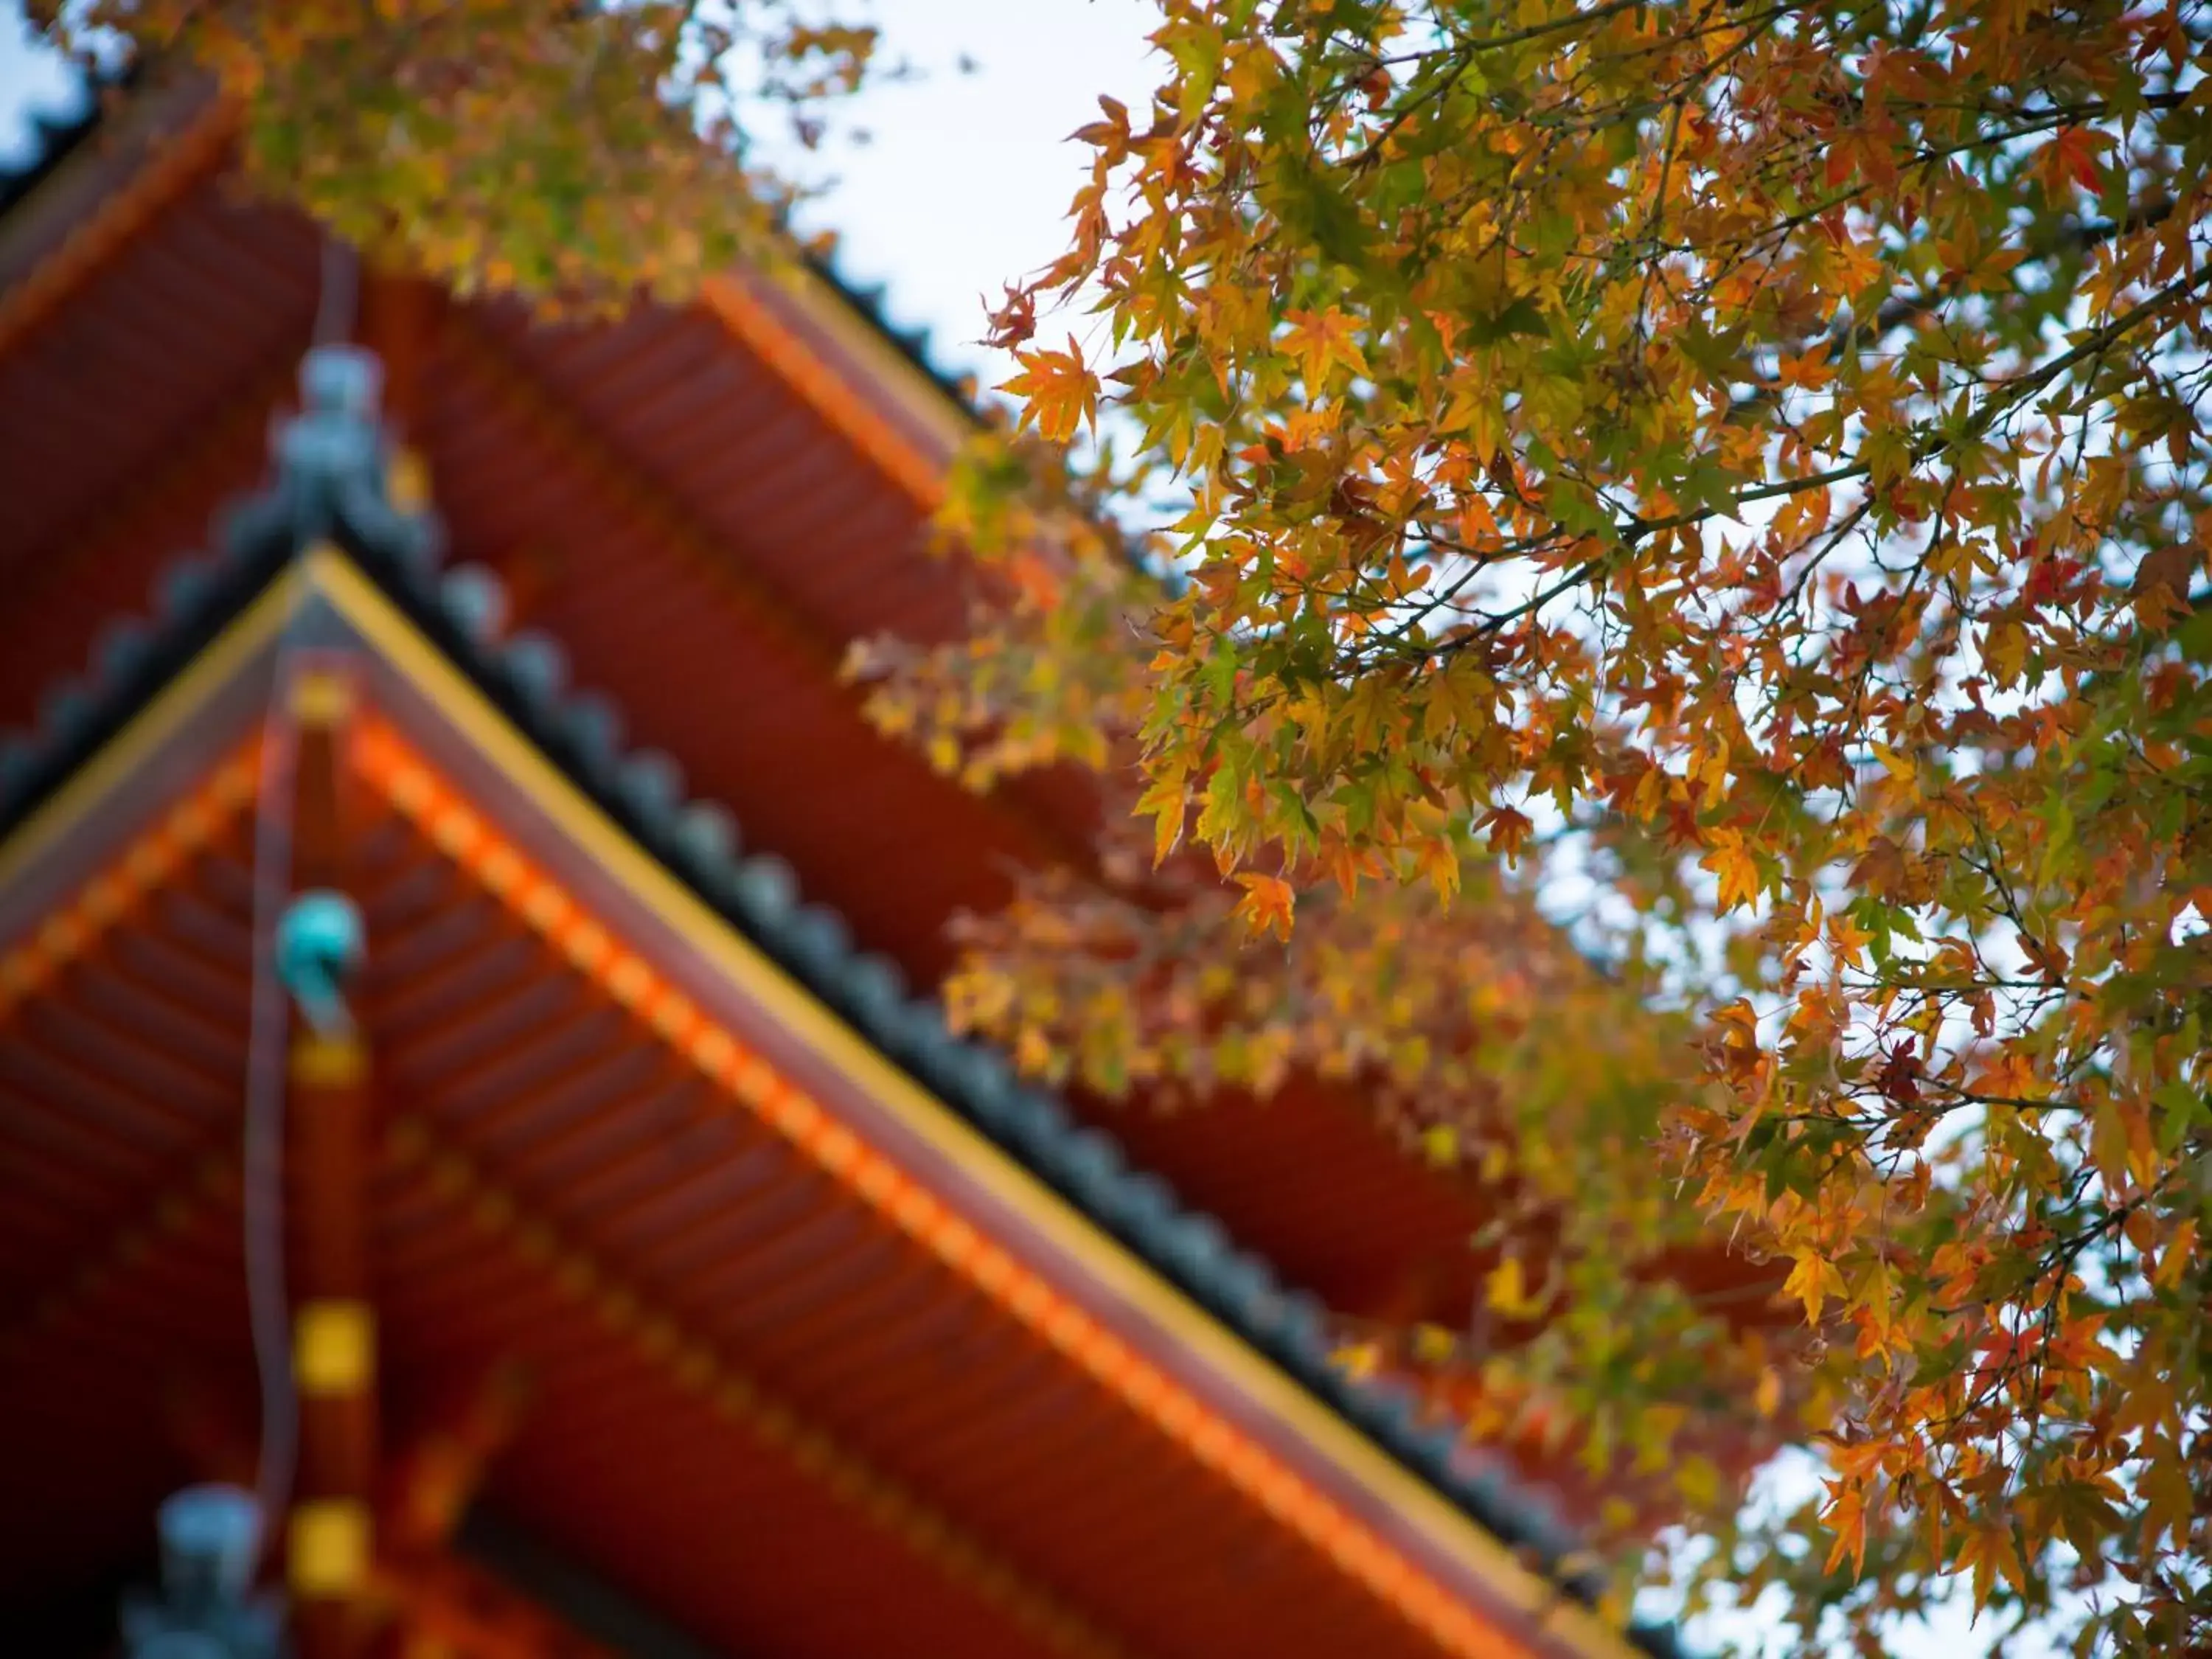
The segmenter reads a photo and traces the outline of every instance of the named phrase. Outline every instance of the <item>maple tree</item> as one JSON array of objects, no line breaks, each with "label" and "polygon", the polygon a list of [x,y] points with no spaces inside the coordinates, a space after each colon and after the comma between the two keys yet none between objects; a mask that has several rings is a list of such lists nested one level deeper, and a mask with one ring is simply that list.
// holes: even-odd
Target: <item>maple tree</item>
[{"label": "maple tree", "polygon": [[[1139,845],[1110,811],[1099,870],[1032,878],[1012,911],[970,924],[955,1007],[1042,1070],[1098,1087],[1272,1088],[1301,1068],[1370,1080],[1425,1149],[1513,1182],[1515,1223],[1553,1228],[1543,1265],[1498,1259],[1492,1312],[1550,1311],[1538,1336],[1483,1358],[1487,1398],[1567,1401],[1599,1464],[1625,1443],[1657,1462],[1747,1376],[1762,1414],[1820,1449],[1826,1487],[1802,1513],[1724,1519],[1737,1494],[1702,1456],[1674,1460],[1722,1540],[1705,1573],[1787,1592],[1802,1636],[1878,1651],[1887,1620],[1962,1585],[1993,1644],[2038,1620],[2089,1650],[2173,1653],[2212,1638],[2206,992],[2212,981],[2212,606],[2200,605],[2206,537],[2208,9],[2195,3],[1160,0],[1165,82],[1142,112],[1103,99],[1066,255],[1007,294],[993,337],[1016,355],[1018,424],[978,443],[945,523],[988,573],[972,640],[866,653],[878,718],[978,787],[1045,765],[1081,765],[1150,826]],[[1699,1217],[1785,1273],[1794,1339],[1633,1271],[1686,1239]]]},{"label": "maple tree", "polygon": [[28,15],[51,39],[90,64],[125,54],[192,65],[219,78],[241,113],[240,168],[248,185],[302,206],[355,248],[471,292],[483,288],[524,294],[546,305],[617,305],[641,290],[674,299],[737,257],[781,258],[776,231],[798,192],[789,172],[750,161],[764,137],[800,150],[818,143],[836,100],[856,88],[874,62],[878,31],[808,0],[624,0],[617,4],[471,0],[29,0]]}]

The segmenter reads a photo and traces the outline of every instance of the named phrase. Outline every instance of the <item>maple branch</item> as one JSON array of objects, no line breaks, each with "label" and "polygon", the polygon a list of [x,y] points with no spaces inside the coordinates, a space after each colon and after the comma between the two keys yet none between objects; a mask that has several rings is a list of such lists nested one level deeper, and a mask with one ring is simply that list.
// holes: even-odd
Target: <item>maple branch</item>
[{"label": "maple branch", "polygon": [[2108,100],[2092,100],[2081,103],[2063,105],[2054,104],[2032,108],[2013,104],[1894,99],[1888,106],[1893,109],[1945,111],[1999,118],[2059,119],[2069,124],[2081,124],[2100,119],[2114,113],[2129,114],[2148,111],[2171,111],[2183,107],[2190,94],[2186,90],[2166,90],[2142,92],[2134,107],[2122,111]]},{"label": "maple branch", "polygon": [[1339,164],[1347,172],[1361,173],[1378,162],[1387,144],[1416,113],[1448,91],[1471,61],[1472,54],[1455,54],[1455,64],[1437,75],[1429,85],[1405,101],[1358,151]]},{"label": "maple branch", "polygon": [[[1404,62],[1425,62],[1440,56],[1449,58],[1451,65],[1401,106],[1355,154],[1337,163],[1349,172],[1363,171],[1378,161],[1387,143],[1413,115],[1449,90],[1478,55],[1509,46],[1517,45],[1647,5],[1650,0],[1607,0],[1606,3],[1572,15],[1496,36],[1456,38],[1449,51],[1422,52],[1370,59],[1377,68]],[[1698,86],[1711,82],[1735,52],[1731,52],[1674,86],[1664,99],[1624,100],[1595,112],[1585,111],[1585,123],[1555,123],[1534,113],[1525,118],[1534,125],[1565,131],[1632,118],[1670,104],[1678,106]],[[1748,19],[1737,18],[1717,27],[1747,29],[1750,38],[1757,38],[1753,24],[1763,26],[1800,9],[1793,4],[1777,5]],[[1662,47],[1656,44],[1620,54],[1620,60]],[[1691,39],[1711,31],[1701,27],[1690,30],[1677,39]]]},{"label": "maple branch", "polygon": [[1996,1106],[2027,1113],[2057,1112],[2085,1115],[2094,1113],[2095,1106],[2079,1102],[2054,1099],[2034,1099],[1976,1092],[1935,1078],[1924,1078],[1921,1080],[1951,1095],[1951,1104],[1935,1109],[1944,1113],[1970,1106]]},{"label": "maple branch", "polygon": [[[1420,651],[1424,658],[1453,653],[1480,639],[1490,637],[1605,574],[1622,550],[1631,550],[1648,536],[1740,515],[1742,508],[1871,477],[1872,462],[1856,461],[1795,478],[1739,491],[1723,504],[1650,518],[1633,514],[1613,526],[1614,546],[1581,562],[1555,582],[1507,611],[1487,616],[1474,628]],[[2052,384],[2076,365],[2106,352],[2130,332],[2212,281],[2212,264],[2174,283],[2033,370],[2003,382],[1955,435],[1927,438],[1908,453],[1908,471],[1988,433],[2006,414]],[[1477,574],[1471,572],[1417,610],[1413,617],[1376,643],[1395,647],[1408,638],[1414,621],[1434,613]],[[1530,551],[1567,533],[1562,530],[1548,537],[1523,538],[1518,545]],[[1375,653],[1354,652],[1344,661],[1353,671]],[[1490,560],[1512,556],[1516,543],[1491,551]]]},{"label": "maple branch", "polygon": [[[1678,94],[1671,102],[1667,136],[1650,206],[1646,219],[1643,239],[1649,242],[1663,212],[1667,187],[1675,161],[1686,94]],[[1663,261],[1647,258],[1636,306],[1636,329],[1639,337],[1647,337],[1646,314],[1651,290]]]},{"label": "maple branch", "polygon": [[[1911,452],[1907,466],[1916,468],[1948,449],[1984,435],[1998,419],[2080,362],[2101,353],[2134,328],[2204,283],[2212,269],[2181,280],[2026,376],[2005,383],[1956,436],[1923,441]],[[1632,515],[1614,526],[1616,541],[1629,548],[1650,534],[1739,514],[1741,508],[1871,476],[1871,463],[1855,461],[1804,477],[1741,491],[1723,506],[1688,510],[1654,520]],[[1490,637],[1604,573],[1611,556],[1601,555],[1579,564],[1562,580],[1509,611],[1488,617],[1473,630],[1422,654],[1454,652],[1475,639]],[[1405,641],[1418,623],[1449,603],[1484,565],[1535,550],[1559,539],[1553,534],[1525,538],[1483,552],[1464,550],[1482,562],[1373,642],[1393,648]],[[2171,200],[2147,203],[2119,220],[2077,228],[2069,238],[2083,249],[2129,230],[2156,224],[2173,211]],[[1873,321],[1877,336],[1940,303],[1940,296],[1909,296],[1884,303]],[[2042,123],[1922,152],[1917,160],[1928,161],[2049,129],[2047,117]],[[1761,234],[1782,235],[1864,192],[1863,185],[1825,200]],[[1845,348],[1854,331],[1846,329],[1831,346],[1832,359]],[[1353,654],[1349,665],[1380,657],[1371,650]]]},{"label": "maple branch", "polygon": [[1518,29],[1491,36],[1455,36],[1455,50],[1470,53],[1486,52],[1525,43],[1584,25],[1597,22],[1619,14],[1647,7],[1650,0],[1604,0],[1604,3]]},{"label": "maple branch", "polygon": [[[1818,335],[1780,349],[1801,351],[1820,340],[1826,340],[1826,362],[1838,363],[1854,343],[1876,341],[1937,309],[1956,294],[1964,279],[1960,276],[1920,294],[1893,296],[1883,301],[1863,329],[1848,316],[1840,316]],[[2039,264],[2061,255],[2087,252],[2114,239],[2157,227],[2170,218],[2177,205],[2172,196],[2161,195],[2132,204],[2120,218],[2069,222],[2050,241],[2027,252],[2023,262]],[[1747,364],[1745,376],[1759,383],[1757,390],[1730,404],[1729,417],[1736,420],[1779,401],[1782,389],[1778,377],[1762,374]]]}]

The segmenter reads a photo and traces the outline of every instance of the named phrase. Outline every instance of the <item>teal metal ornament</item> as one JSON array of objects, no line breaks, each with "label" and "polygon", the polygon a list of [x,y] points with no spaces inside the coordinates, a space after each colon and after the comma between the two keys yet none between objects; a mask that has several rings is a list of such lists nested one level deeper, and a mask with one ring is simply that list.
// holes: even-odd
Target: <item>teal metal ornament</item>
[{"label": "teal metal ornament", "polygon": [[345,895],[323,889],[298,894],[278,922],[275,944],[275,973],[307,1024],[319,1036],[336,1038],[349,1035],[355,1027],[343,993],[365,957],[365,927],[359,908]]}]

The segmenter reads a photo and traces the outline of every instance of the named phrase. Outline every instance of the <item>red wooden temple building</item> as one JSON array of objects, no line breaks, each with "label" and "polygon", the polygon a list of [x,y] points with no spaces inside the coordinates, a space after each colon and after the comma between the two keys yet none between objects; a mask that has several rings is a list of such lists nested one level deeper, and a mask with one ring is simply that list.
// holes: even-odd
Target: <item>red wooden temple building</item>
[{"label": "red wooden temple building", "polygon": [[848,640],[957,628],[961,592],[921,536],[966,415],[914,355],[831,283],[731,273],[693,306],[566,329],[394,280],[364,281],[341,349],[313,349],[328,258],[314,228],[226,188],[229,114],[201,88],[150,85],[64,130],[0,190],[0,1652],[61,1658],[114,1652],[125,1594],[154,1584],[156,1509],[194,1482],[259,1486],[292,1648],[302,1659],[658,1656],[1462,1659],[1672,1651],[1663,1631],[1615,1636],[1586,1609],[1558,1507],[1395,1396],[1330,1366],[1322,1316],[1465,1304],[1472,1200],[1331,1103],[1230,1104],[1170,1123],[1058,1102],[946,1031],[932,1001],[948,915],[996,901],[1006,866],[1079,845],[1080,811],[1045,793],[971,799],[870,732],[835,671]]}]

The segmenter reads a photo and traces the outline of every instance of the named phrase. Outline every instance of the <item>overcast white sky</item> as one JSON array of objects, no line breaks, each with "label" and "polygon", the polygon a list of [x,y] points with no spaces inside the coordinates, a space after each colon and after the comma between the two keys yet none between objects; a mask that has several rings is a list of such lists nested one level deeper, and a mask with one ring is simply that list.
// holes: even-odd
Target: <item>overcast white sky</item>
[{"label": "overcast white sky", "polygon": [[[811,217],[840,231],[842,273],[860,284],[884,283],[892,320],[932,331],[932,356],[943,368],[975,372],[990,386],[1011,371],[979,346],[984,298],[996,298],[1006,279],[1040,266],[1062,249],[1062,216],[1084,171],[1081,149],[1063,141],[1095,115],[1101,92],[1138,107],[1160,77],[1144,39],[1158,15],[1150,0],[859,0],[858,9],[883,24],[888,53],[913,60],[921,76],[869,92],[853,113],[875,137],[866,147],[837,146],[824,164],[840,181]],[[28,158],[30,112],[72,108],[70,84],[50,56],[29,40],[17,0],[0,0],[0,167]],[[1982,1651],[1961,1616],[1893,1640],[1892,1659],[1953,1659]],[[1741,1616],[1687,1632],[1698,1646],[1712,1646],[1722,1635],[1755,1642],[1759,1625]],[[2012,1650],[2026,1659],[2041,1648],[2024,1644]]]}]

